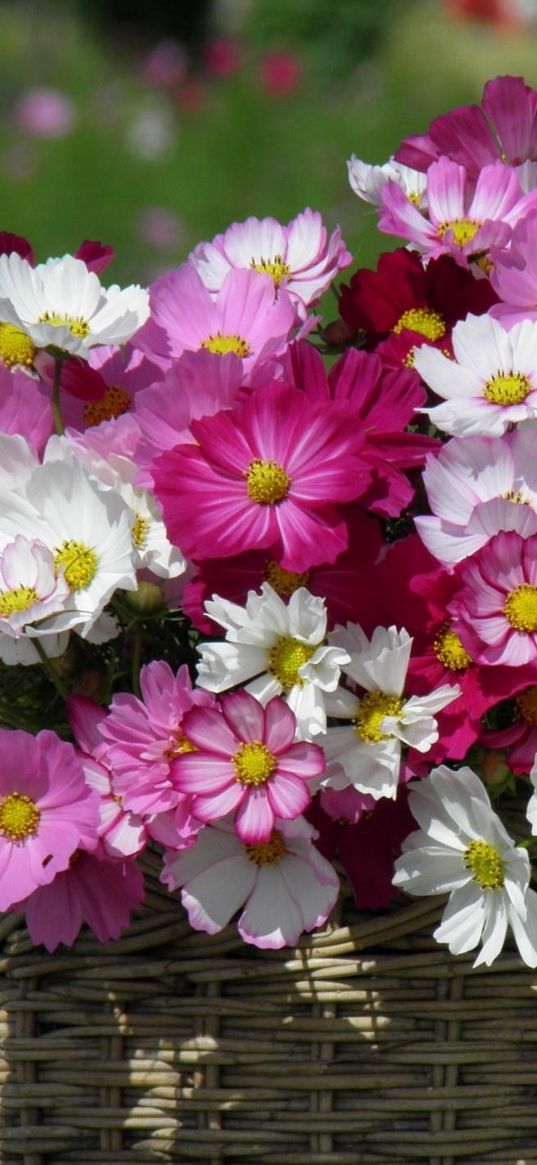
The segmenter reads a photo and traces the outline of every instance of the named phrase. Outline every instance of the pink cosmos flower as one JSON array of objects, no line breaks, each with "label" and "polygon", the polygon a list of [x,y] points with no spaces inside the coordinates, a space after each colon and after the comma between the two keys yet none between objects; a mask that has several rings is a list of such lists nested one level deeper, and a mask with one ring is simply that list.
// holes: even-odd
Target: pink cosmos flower
[{"label": "pink cosmos flower", "polygon": [[10,371],[1,364],[2,339],[0,335],[0,432],[24,437],[36,454],[40,455],[48,438],[54,430],[51,405],[41,390],[37,382],[22,371]]},{"label": "pink cosmos flower", "polygon": [[537,685],[532,683],[516,694],[512,714],[513,722],[502,729],[482,732],[481,740],[487,748],[506,750],[509,767],[515,773],[530,773],[537,754]]},{"label": "pink cosmos flower", "polygon": [[461,590],[449,608],[454,618],[453,625],[468,652],[477,662],[515,667],[534,662],[537,658],[537,534],[524,539],[516,532],[501,532],[471,558],[459,567]]},{"label": "pink cosmos flower", "polygon": [[119,938],[122,930],[129,925],[132,911],[140,906],[144,897],[143,874],[134,861],[115,861],[107,857],[104,848],[100,847],[96,852],[90,853],[81,848],[74,853],[69,868],[57,874],[52,883],[35,890],[26,903],[26,923],[33,942],[42,944],[52,953],[60,943],[72,946],[83,924],[87,924],[102,943]]},{"label": "pink cosmos flower", "polygon": [[167,854],[161,878],[170,890],[182,886],[181,899],[193,928],[213,934],[223,929],[237,911],[244,907],[238,921],[238,930],[244,940],[264,949],[278,949],[285,946],[294,946],[303,931],[311,931],[325,922],[336,901],[340,883],[333,868],[312,843],[318,832],[300,816],[292,821],[278,819],[267,841],[243,845],[234,832],[230,820],[220,821],[203,829],[194,848],[183,854]]},{"label": "pink cosmos flower", "polygon": [[537,259],[534,242],[537,229],[537,212],[531,212],[514,226],[509,249],[492,248],[491,258],[493,265],[490,276],[491,283],[500,298],[500,302],[494,305],[491,310],[491,315],[501,320],[506,329],[526,319],[537,320]]},{"label": "pink cosmos flower", "polygon": [[234,826],[241,841],[253,844],[269,841],[277,816],[287,820],[298,817],[309,803],[311,795],[306,781],[324,771],[324,755],[321,747],[300,741],[295,744],[296,718],[281,697],[270,699],[265,708],[245,690],[222,696],[220,708],[195,708],[185,717],[184,725],[188,738],[196,747],[195,752],[177,757],[173,767],[173,780],[180,790],[193,795],[192,812],[203,822],[212,822],[232,812]]},{"label": "pink cosmos flower", "polygon": [[[162,379],[162,369],[139,350],[126,343],[120,350],[106,345],[90,350],[87,361],[74,357],[67,358],[62,364],[61,377],[61,397],[62,417],[66,427],[82,431],[132,414],[137,392]],[[55,368],[54,358],[43,350],[35,359],[45,391],[51,395]]]},{"label": "pink cosmos flower", "polygon": [[162,507],[169,538],[188,556],[199,558],[236,555],[246,549],[269,548],[285,570],[301,572],[320,562],[331,562],[347,547],[347,528],[334,503],[348,501],[360,495],[370,473],[359,461],[364,437],[352,423],[352,414],[345,404],[312,403],[306,409],[302,393],[280,383],[260,387],[242,406],[193,423],[190,427],[198,445],[183,444],[158,458],[152,468],[156,496]]},{"label": "pink cosmos flower", "polygon": [[67,94],[57,89],[43,87],[28,89],[22,96],[15,109],[14,115],[16,127],[24,133],[40,138],[50,139],[68,136],[73,130],[76,118],[75,106]]},{"label": "pink cosmos flower", "polygon": [[508,244],[512,229],[517,222],[537,206],[537,189],[524,195],[518,176],[512,168],[499,161],[483,167],[475,185],[464,167],[443,156],[431,165],[427,173],[427,189],[428,211],[426,217],[413,205],[395,182],[386,183],[382,192],[383,211],[378,224],[380,230],[408,239],[431,258],[447,253],[465,268],[471,259],[484,257],[492,245],[503,247]]},{"label": "pink cosmos flower", "polygon": [[183,730],[183,717],[194,705],[209,709],[215,706],[215,697],[204,690],[193,690],[187,667],[183,664],[176,676],[165,661],[154,661],[140,669],[141,700],[128,693],[120,692],[113,697],[109,715],[98,726],[104,744],[93,754],[111,770],[114,793],[122,797],[124,807],[144,817],[166,811],[179,805],[184,809],[185,824],[190,815],[190,799],[182,797],[173,778],[173,762],[182,752],[193,748],[193,743]]},{"label": "pink cosmos flower", "polygon": [[408,137],[395,153],[396,160],[425,172],[434,160],[444,155],[465,166],[472,176],[477,177],[482,167],[499,159],[513,166],[519,165],[528,159],[537,159],[537,92],[525,84],[522,77],[500,76],[487,82],[484,89],[481,107],[474,105],[457,108],[436,118],[429,127],[428,134]]},{"label": "pink cosmos flower", "polygon": [[216,361],[228,352],[234,353],[242,360],[243,376],[249,379],[262,368],[266,377],[272,372],[274,357],[283,351],[295,321],[294,307],[286,290],[282,289],[275,299],[273,279],[268,275],[252,270],[230,270],[215,298],[210,293],[193,267],[187,263],[157,279],[150,289],[150,319],[136,334],[136,345],[148,354],[169,362],[181,356],[184,351],[206,350],[214,355]]},{"label": "pink cosmos flower", "polygon": [[234,223],[222,234],[217,235],[212,241],[199,244],[189,256],[189,261],[196,270],[207,288],[213,293],[218,292],[231,269],[252,269],[269,274],[272,278],[276,289],[285,288],[303,318],[306,314],[306,309],[316,303],[340,270],[348,266],[353,261],[337,227],[330,237],[319,213],[307,208],[285,227],[273,218],[258,219],[252,216],[242,223]]},{"label": "pink cosmos flower", "polygon": [[86,785],[81,764],[71,744],[60,740],[55,733],[45,730],[34,736],[24,731],[10,731],[0,728],[0,745],[2,756],[0,775],[0,910],[7,910],[23,900],[38,887],[51,882],[57,873],[66,869],[75,851],[80,845],[90,849],[96,846],[99,817],[97,795]]}]

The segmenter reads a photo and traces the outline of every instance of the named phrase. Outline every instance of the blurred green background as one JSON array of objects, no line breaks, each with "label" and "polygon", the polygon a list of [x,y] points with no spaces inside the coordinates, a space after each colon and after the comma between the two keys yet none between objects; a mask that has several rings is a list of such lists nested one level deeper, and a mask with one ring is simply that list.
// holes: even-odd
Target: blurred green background
[{"label": "blurred green background", "polygon": [[40,259],[74,250],[84,237],[113,244],[118,254],[108,280],[145,282],[184,259],[194,244],[224,229],[231,221],[270,214],[286,222],[307,205],[321,210],[330,229],[338,222],[358,265],[371,265],[380,251],[397,244],[376,232],[376,214],[353,195],[347,183],[346,160],[353,153],[370,162],[384,162],[406,134],[424,131],[432,117],[456,105],[479,99],[485,79],[500,73],[523,74],[528,82],[537,86],[537,39],[530,0],[374,0],[153,0],[152,4],[126,0],[4,0],[0,7],[0,136],[1,228],[29,237]]}]

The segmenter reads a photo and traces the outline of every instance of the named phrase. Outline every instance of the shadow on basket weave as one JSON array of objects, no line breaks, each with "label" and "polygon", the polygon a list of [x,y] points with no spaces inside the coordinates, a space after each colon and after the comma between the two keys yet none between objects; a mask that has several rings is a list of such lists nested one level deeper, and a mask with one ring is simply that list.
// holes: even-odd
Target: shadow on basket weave
[{"label": "shadow on basket weave", "polygon": [[145,911],[123,940],[104,946],[86,936],[70,951],[53,955],[33,946],[16,917],[3,920],[1,1069],[3,1126],[0,1135],[3,1165],[128,1165],[269,1162],[273,1165],[460,1165],[495,1162],[501,1165],[537,1164],[537,974],[506,953],[490,968],[471,969],[471,958],[452,958],[431,939],[431,926],[440,916],[439,900],[428,899],[358,919],[342,899],[339,919],[289,951],[248,949],[232,927],[213,938],[194,932],[158,881],[159,860],[150,853],[145,858],[148,892]]}]

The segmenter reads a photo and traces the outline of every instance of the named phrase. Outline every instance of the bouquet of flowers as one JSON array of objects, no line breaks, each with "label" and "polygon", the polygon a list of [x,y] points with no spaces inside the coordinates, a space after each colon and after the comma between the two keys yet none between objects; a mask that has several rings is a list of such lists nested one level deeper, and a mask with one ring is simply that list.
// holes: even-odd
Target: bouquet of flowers
[{"label": "bouquet of flowers", "polygon": [[[329,919],[343,866],[360,909],[382,909],[400,893],[450,896],[435,937],[454,953],[478,950],[476,964],[495,960],[510,928],[524,962],[537,966],[537,893],[530,887],[532,834],[537,834],[537,253],[537,93],[517,77],[500,77],[486,84],[481,104],[443,114],[380,167],[351,158],[348,177],[356,194],[379,209],[378,229],[406,241],[337,288],[338,319],[325,324],[314,306],[352,260],[337,228],[330,236],[319,213],[307,208],[286,226],[269,217],[236,222],[146,289],[101,284],[112,249],[87,241],[72,255],[37,263],[27,240],[3,231],[0,241],[0,910],[24,912],[31,938],[49,949],[72,944],[84,923],[104,942],[118,937],[145,894],[138,857],[150,842],[162,852],[162,882],[181,899],[193,928],[216,934],[236,916],[241,938],[266,949],[287,946]],[[500,815],[504,792],[524,794],[528,828],[515,838]]]}]

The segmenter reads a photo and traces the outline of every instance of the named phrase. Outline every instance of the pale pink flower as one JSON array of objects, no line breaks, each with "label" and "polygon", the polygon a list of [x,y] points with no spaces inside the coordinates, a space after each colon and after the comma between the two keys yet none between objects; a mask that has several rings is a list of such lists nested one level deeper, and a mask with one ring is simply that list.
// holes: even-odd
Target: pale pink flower
[{"label": "pale pink flower", "polygon": [[315,304],[339,272],[353,261],[337,227],[329,237],[319,212],[307,208],[285,227],[272,217],[261,219],[251,217],[241,223],[234,223],[210,242],[200,243],[189,256],[189,261],[199,274],[205,286],[213,293],[218,293],[230,269],[251,269],[271,275],[276,289],[285,288],[301,315],[305,317],[305,309]]},{"label": "pale pink flower", "polygon": [[516,532],[500,532],[458,569],[462,586],[449,608],[453,621],[453,629],[459,636],[465,648],[476,663],[517,667],[537,660],[537,534],[524,539]]},{"label": "pale pink flower", "polygon": [[167,854],[161,877],[170,890],[183,886],[181,898],[193,928],[213,934],[224,928],[237,911],[244,907],[238,921],[238,930],[244,940],[264,949],[275,949],[296,944],[301,933],[323,925],[335,903],[340,885],[333,866],[318,852],[313,842],[318,832],[302,818],[291,821],[276,819],[273,831],[267,841],[256,844],[243,844],[235,834],[230,820],[222,820],[202,830],[194,847],[187,852]]},{"label": "pale pink flower", "polygon": [[184,805],[185,816],[189,815],[190,799],[182,796],[173,778],[173,761],[185,750],[194,747],[182,728],[183,715],[195,705],[211,709],[217,701],[209,692],[192,688],[187,666],[182,666],[176,676],[164,661],[154,661],[140,669],[141,700],[128,693],[120,692],[113,697],[110,713],[98,727],[104,744],[95,754],[97,759],[112,770],[114,794],[121,796],[125,807],[145,817]]},{"label": "pale pink flower", "polygon": [[30,540],[18,534],[13,541],[6,544],[0,554],[0,633],[16,637],[26,634],[35,635],[38,629],[40,635],[46,634],[46,627],[32,628],[31,624],[39,624],[49,616],[64,610],[71,593],[62,569],[57,570],[52,551],[39,540]]},{"label": "pale pink flower", "polygon": [[383,209],[378,225],[380,230],[409,240],[431,259],[448,252],[462,266],[467,266],[470,259],[482,258],[493,245],[504,247],[508,244],[514,225],[537,205],[537,190],[523,196],[521,184],[515,170],[499,161],[483,167],[475,185],[464,168],[445,156],[431,165],[427,173],[427,217],[414,205],[396,182],[387,182],[381,193]]},{"label": "pale pink flower", "polygon": [[491,283],[501,300],[491,308],[491,315],[500,320],[506,328],[527,319],[537,321],[537,257],[535,249],[535,238],[537,227],[537,212],[531,212],[514,227],[509,249],[493,248],[491,252],[492,268],[490,275]]}]

